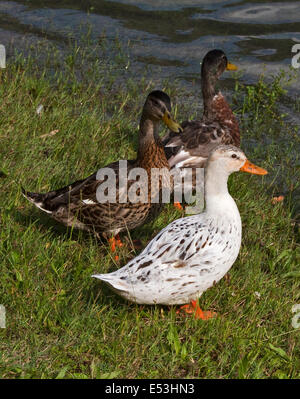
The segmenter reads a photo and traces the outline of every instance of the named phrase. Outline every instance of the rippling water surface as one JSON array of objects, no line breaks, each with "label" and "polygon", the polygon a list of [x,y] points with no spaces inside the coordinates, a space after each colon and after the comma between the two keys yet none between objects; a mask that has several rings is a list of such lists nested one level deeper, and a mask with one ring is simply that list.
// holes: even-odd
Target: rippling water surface
[{"label": "rippling water surface", "polygon": [[294,43],[300,43],[300,2],[261,1],[179,0],[102,0],[80,1],[30,0],[28,1],[0,1],[0,44],[7,44],[13,40],[15,47],[21,46],[23,37],[34,43],[42,38],[62,43],[69,34],[76,36],[84,24],[90,24],[93,28],[93,35],[97,37],[105,30],[107,37],[112,39],[117,35],[125,41],[131,40],[130,56],[138,62],[161,67],[160,72],[163,76],[175,77],[187,82],[199,75],[199,64],[205,52],[212,48],[223,48],[231,60],[238,64],[243,73],[243,80],[252,83],[265,68],[270,73],[276,73],[281,68],[288,68],[291,64],[291,49]]}]

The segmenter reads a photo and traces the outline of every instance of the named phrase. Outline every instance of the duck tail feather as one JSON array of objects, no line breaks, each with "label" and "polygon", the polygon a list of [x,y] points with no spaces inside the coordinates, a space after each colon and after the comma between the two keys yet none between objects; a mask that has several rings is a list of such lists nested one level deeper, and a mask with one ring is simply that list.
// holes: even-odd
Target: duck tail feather
[{"label": "duck tail feather", "polygon": [[21,188],[23,196],[37,207],[43,211],[49,214],[50,214],[53,212],[48,209],[47,209],[45,204],[44,202],[45,198],[45,194],[31,192],[27,191],[22,187]]}]

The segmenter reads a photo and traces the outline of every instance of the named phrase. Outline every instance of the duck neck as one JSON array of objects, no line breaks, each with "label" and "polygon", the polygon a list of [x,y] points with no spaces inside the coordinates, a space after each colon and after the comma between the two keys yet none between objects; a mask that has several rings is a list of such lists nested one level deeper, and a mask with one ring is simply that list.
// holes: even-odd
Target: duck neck
[{"label": "duck neck", "polygon": [[207,72],[203,72],[202,75],[201,85],[202,89],[203,103],[204,107],[203,116],[204,118],[211,119],[213,116],[212,107],[213,99],[215,95],[215,90],[216,78]]},{"label": "duck neck", "polygon": [[229,175],[227,171],[221,165],[215,164],[210,164],[205,170],[205,194],[206,212],[209,213],[221,215],[232,215],[235,210],[237,210],[237,207],[233,199],[230,195],[228,191],[227,183]]},{"label": "duck neck", "polygon": [[144,155],[148,153],[149,149],[153,151],[153,147],[161,147],[162,145],[161,141],[159,137],[159,120],[153,119],[148,116],[144,111],[141,117],[139,129],[139,136],[138,155],[138,159],[141,160],[146,156]]}]

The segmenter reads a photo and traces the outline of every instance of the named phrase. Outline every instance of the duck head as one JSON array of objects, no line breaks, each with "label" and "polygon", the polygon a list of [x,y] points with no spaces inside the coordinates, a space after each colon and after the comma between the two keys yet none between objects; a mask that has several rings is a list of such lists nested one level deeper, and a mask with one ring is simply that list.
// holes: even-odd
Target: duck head
[{"label": "duck head", "polygon": [[143,110],[143,115],[151,120],[156,123],[162,121],[168,128],[174,132],[178,133],[182,132],[182,127],[171,118],[171,101],[169,96],[164,92],[159,90],[155,90],[150,93],[147,98]]},{"label": "duck head", "polygon": [[268,174],[266,170],[255,165],[250,162],[242,150],[232,145],[219,145],[210,153],[205,170],[205,190],[206,210],[214,212],[217,208],[223,213],[223,206],[230,196],[228,192],[227,181],[230,174],[234,172],[241,171],[259,175],[263,175]]},{"label": "duck head", "polygon": [[207,166],[223,172],[228,175],[232,173],[237,171],[241,171],[259,175],[266,175],[268,172],[264,169],[260,167],[255,165],[248,160],[246,156],[242,150],[234,146],[228,145],[220,145],[214,149],[209,156]]},{"label": "duck head", "polygon": [[212,104],[215,93],[215,86],[217,81],[222,74],[226,70],[237,70],[237,67],[233,64],[229,62],[225,54],[222,50],[215,49],[208,52],[205,56],[202,63],[201,72],[201,80],[202,92],[204,104],[204,116],[209,117],[210,115]]},{"label": "duck head", "polygon": [[201,73],[202,79],[211,81],[214,85],[225,70],[237,70],[237,66],[229,62],[224,52],[218,49],[215,49],[208,52],[205,56],[202,63]]}]

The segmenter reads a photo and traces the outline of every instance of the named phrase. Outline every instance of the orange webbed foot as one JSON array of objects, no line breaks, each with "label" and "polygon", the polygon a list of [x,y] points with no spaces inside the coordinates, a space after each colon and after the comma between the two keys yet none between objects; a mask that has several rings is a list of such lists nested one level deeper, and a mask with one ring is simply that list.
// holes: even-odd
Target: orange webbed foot
[{"label": "orange webbed foot", "polygon": [[110,245],[111,252],[115,252],[116,250],[116,241],[115,237],[113,237],[108,240]]},{"label": "orange webbed foot", "polygon": [[192,300],[190,304],[188,304],[181,306],[179,310],[175,313],[180,313],[181,310],[184,310],[184,312],[190,314],[194,314],[195,319],[198,319],[207,320],[211,318],[216,317],[217,313],[216,312],[208,311],[203,311],[199,306],[195,300]]},{"label": "orange webbed foot", "polygon": [[108,240],[109,242],[111,251],[114,252],[116,251],[116,247],[119,247],[117,248],[123,247],[123,243],[122,243],[120,238],[118,234],[116,237],[112,237]]},{"label": "orange webbed foot", "polygon": [[116,237],[116,244],[119,248],[124,246],[123,245],[123,244],[119,236],[119,234],[117,234]]},{"label": "orange webbed foot", "polygon": [[[111,237],[108,241],[110,245],[110,249],[112,253],[116,252],[116,248],[118,247],[119,248],[123,247],[123,243],[122,243],[120,238],[119,235],[116,235],[116,237]],[[115,260],[117,261],[119,260],[119,256],[117,255],[114,256]]]},{"label": "orange webbed foot", "polygon": [[182,211],[183,209],[183,208],[179,202],[174,202],[174,207],[177,209]]}]

